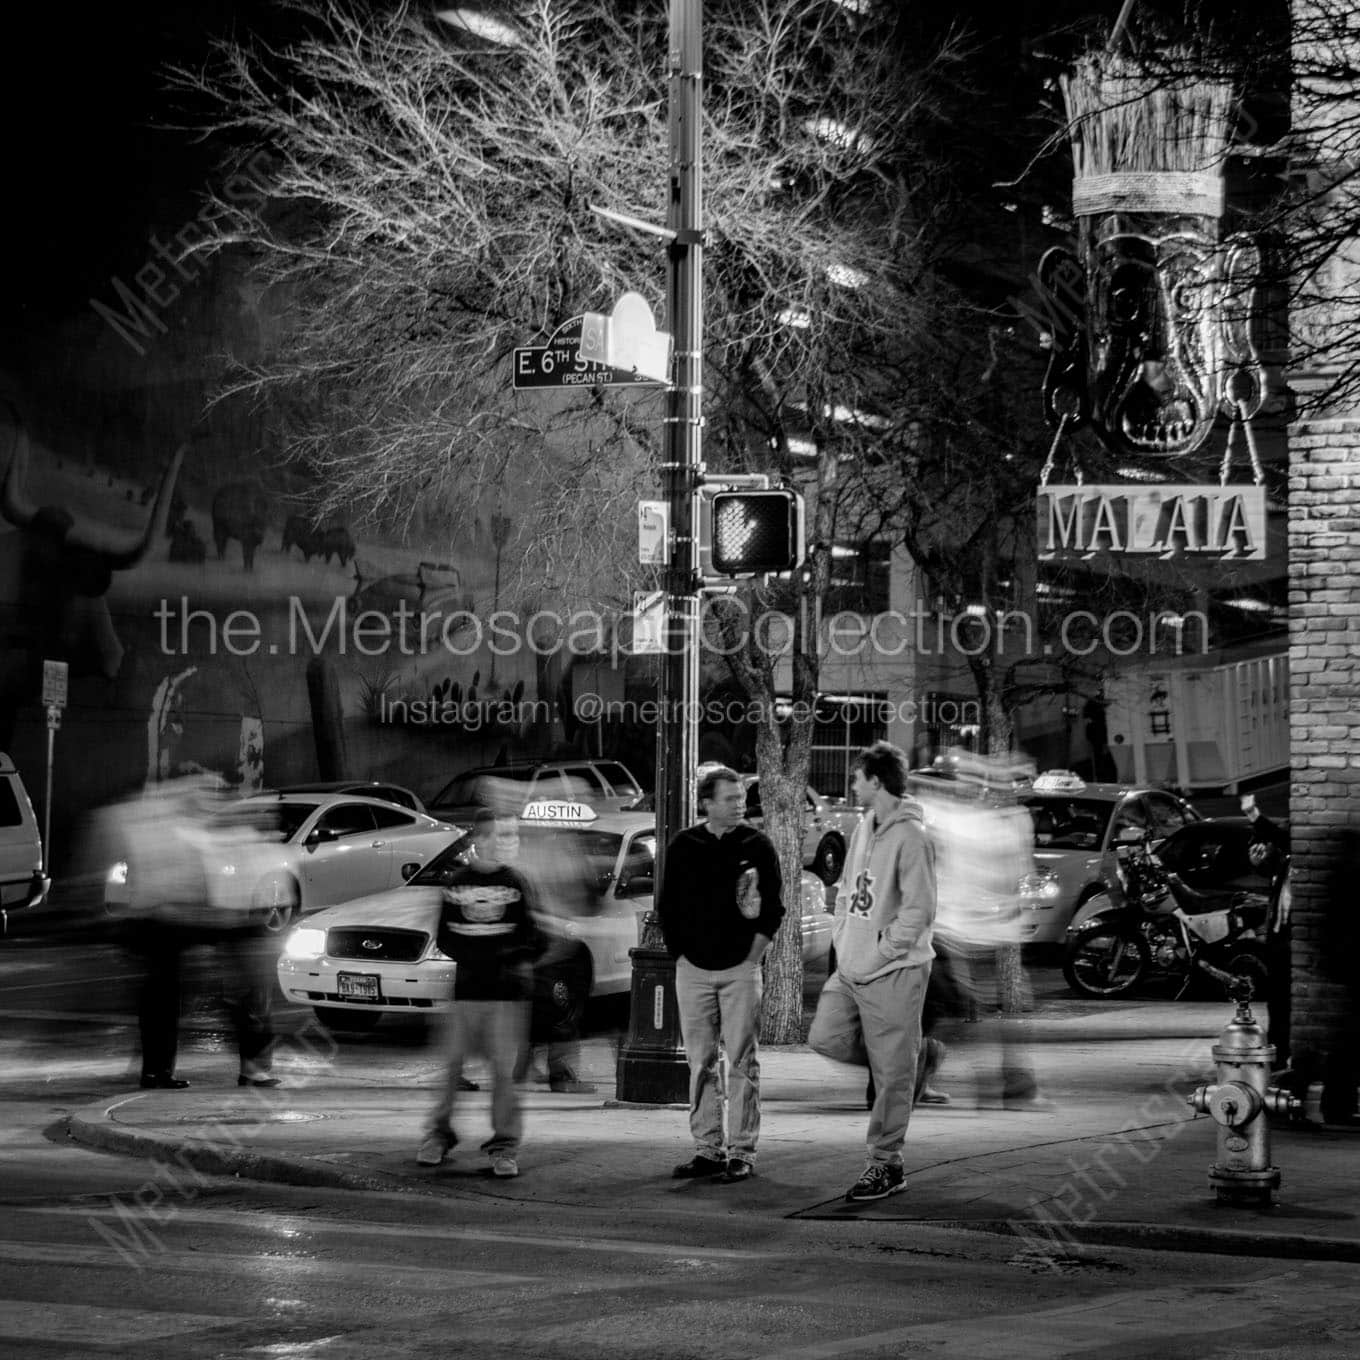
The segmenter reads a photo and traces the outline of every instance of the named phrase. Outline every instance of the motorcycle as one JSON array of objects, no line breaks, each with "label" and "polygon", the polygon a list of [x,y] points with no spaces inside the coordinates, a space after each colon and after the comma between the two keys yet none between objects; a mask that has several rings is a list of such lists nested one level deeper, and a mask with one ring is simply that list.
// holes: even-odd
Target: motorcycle
[{"label": "motorcycle", "polygon": [[1141,837],[1117,845],[1118,887],[1087,902],[1069,928],[1062,972],[1071,990],[1094,999],[1125,996],[1154,978],[1179,981],[1178,1000],[1198,978],[1207,977],[1222,987],[1225,979],[1243,975],[1250,980],[1254,996],[1264,995],[1269,973],[1266,945],[1271,903],[1265,895],[1246,891],[1200,892],[1163,867]]}]

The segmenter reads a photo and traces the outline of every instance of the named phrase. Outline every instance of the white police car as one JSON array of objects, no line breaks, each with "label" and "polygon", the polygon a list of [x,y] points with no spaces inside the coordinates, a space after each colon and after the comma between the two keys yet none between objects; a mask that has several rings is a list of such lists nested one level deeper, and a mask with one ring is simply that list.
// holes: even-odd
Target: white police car
[{"label": "white police car", "polygon": [[[654,814],[631,812],[600,813],[580,803],[538,802],[527,805],[517,820],[517,844],[504,850],[505,858],[528,877],[538,899],[538,923],[551,943],[539,966],[563,1012],[583,1012],[587,998],[627,993],[633,976],[629,951],[639,943],[639,918],[652,909],[656,842]],[[448,1008],[456,965],[434,943],[444,885],[471,853],[471,835],[458,838],[401,887],[314,913],[287,937],[277,968],[278,982],[287,1000],[312,1005],[319,1019],[334,1029],[368,1029],[384,1014],[430,1013]],[[823,884],[805,873],[802,892],[804,959],[823,957],[829,945],[831,918],[826,911]]]}]

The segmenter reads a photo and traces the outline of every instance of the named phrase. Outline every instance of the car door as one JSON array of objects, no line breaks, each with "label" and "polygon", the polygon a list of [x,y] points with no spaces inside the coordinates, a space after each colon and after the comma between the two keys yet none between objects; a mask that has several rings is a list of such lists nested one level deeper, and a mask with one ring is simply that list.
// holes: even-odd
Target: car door
[{"label": "car door", "polygon": [[409,877],[408,868],[424,864],[449,843],[449,835],[431,829],[422,819],[395,807],[376,807],[371,809],[379,837],[386,837],[391,847],[388,884],[393,887],[400,886]]},{"label": "car door", "polygon": [[654,906],[656,834],[654,828],[649,827],[625,837],[611,889],[606,895],[604,929],[596,953],[596,993],[611,994],[628,990],[632,975],[631,951],[640,941],[640,918],[650,912]]},{"label": "car door", "polygon": [[372,806],[366,803],[344,801],[323,808],[309,829],[305,829],[300,864],[306,907],[310,910],[385,890],[390,884],[392,852],[391,836],[378,830]]}]

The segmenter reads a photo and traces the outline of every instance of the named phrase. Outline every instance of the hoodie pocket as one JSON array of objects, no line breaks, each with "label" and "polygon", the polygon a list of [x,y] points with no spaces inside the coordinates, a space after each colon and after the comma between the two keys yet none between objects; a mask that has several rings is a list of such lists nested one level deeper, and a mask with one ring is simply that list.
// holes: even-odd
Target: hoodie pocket
[{"label": "hoodie pocket", "polygon": [[851,982],[863,981],[884,968],[890,961],[879,948],[877,927],[869,920],[854,916],[845,916],[840,919],[835,934],[835,943],[838,971]]}]

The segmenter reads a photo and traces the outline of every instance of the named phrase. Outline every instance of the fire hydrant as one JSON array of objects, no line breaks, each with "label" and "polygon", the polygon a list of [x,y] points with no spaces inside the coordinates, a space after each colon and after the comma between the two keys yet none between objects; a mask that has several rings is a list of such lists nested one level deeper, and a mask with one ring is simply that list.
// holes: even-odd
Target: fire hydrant
[{"label": "fire hydrant", "polygon": [[1300,1103],[1291,1093],[1268,1085],[1276,1050],[1250,1012],[1251,982],[1243,976],[1231,977],[1228,989],[1238,1008],[1211,1051],[1217,1067],[1217,1083],[1200,1086],[1186,1098],[1196,1112],[1209,1113],[1218,1125],[1217,1162],[1209,1169],[1209,1181],[1220,1202],[1270,1204],[1280,1182],[1280,1171],[1271,1164],[1268,1114],[1292,1114]]}]

